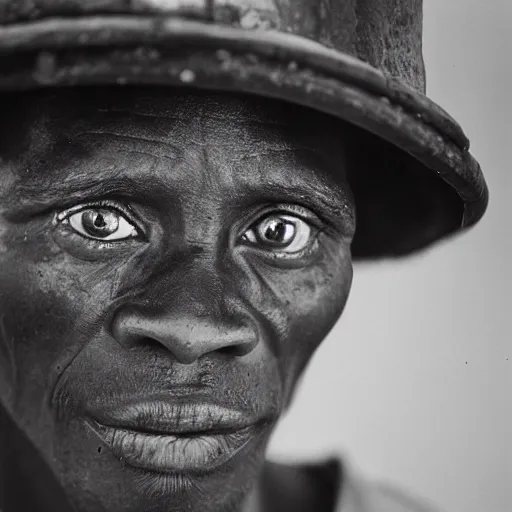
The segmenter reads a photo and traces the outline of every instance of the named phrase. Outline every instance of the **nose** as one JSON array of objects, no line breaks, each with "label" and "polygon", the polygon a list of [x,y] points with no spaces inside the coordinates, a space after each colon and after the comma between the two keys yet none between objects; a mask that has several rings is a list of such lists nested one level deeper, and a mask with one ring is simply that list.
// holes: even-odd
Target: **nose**
[{"label": "nose", "polygon": [[251,352],[257,344],[258,338],[256,327],[250,323],[237,318],[233,315],[228,318],[220,319],[193,316],[185,314],[178,315],[169,313],[158,315],[146,313],[136,308],[130,308],[119,312],[114,319],[112,332],[116,340],[127,348],[153,345],[157,344],[166,349],[182,364],[190,364],[209,353],[218,352],[234,356],[242,356]]}]

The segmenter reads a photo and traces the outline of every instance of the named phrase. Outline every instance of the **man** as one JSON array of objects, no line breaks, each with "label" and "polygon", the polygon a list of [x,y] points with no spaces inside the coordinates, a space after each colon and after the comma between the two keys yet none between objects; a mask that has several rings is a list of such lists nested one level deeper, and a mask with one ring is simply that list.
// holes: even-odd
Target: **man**
[{"label": "man", "polygon": [[209,1],[59,2],[55,0],[16,2],[0,0],[0,86],[3,90],[0,191],[0,463],[0,507],[4,512],[29,510],[126,511],[300,511],[379,512],[424,510],[404,497],[357,482],[339,460],[315,466],[287,467],[265,463],[265,450],[274,427],[289,402],[304,367],[343,311],[352,280],[352,259],[406,255],[477,221],[485,210],[488,190],[461,130],[447,114],[422,95],[424,80],[421,56],[421,6],[419,2],[337,2]]}]

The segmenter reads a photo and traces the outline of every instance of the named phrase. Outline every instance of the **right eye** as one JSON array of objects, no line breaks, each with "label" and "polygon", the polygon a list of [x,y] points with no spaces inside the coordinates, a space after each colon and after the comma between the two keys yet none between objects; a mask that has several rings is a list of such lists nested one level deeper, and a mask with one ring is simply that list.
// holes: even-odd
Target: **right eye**
[{"label": "right eye", "polygon": [[119,207],[104,204],[94,205],[79,205],[72,208],[59,214],[57,220],[62,223],[67,224],[79,235],[88,239],[97,241],[118,242],[139,237],[140,233],[137,227]]}]

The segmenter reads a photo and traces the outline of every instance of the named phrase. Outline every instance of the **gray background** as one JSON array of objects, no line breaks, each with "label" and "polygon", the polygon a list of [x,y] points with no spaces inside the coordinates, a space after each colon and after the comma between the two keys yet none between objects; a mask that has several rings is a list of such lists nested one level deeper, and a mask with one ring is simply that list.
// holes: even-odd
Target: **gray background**
[{"label": "gray background", "polygon": [[425,0],[424,52],[427,64],[428,94],[459,121],[472,141],[472,151],[482,165],[491,191],[490,207],[482,222],[469,232],[412,259],[356,267],[353,291],[344,315],[315,357],[292,408],[274,438],[271,451],[274,459],[289,460],[318,459],[334,452],[346,455],[357,470],[369,477],[399,484],[450,512],[512,512],[512,293],[511,200],[512,96],[512,2],[505,0]]}]

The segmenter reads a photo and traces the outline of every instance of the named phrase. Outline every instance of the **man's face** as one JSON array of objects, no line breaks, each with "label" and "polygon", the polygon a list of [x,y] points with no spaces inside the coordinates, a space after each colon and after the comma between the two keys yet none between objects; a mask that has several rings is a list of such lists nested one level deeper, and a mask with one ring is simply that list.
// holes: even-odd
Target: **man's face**
[{"label": "man's face", "polygon": [[261,100],[160,90],[68,91],[24,99],[28,116],[8,127],[7,150],[0,157],[0,402],[44,457],[79,510],[115,511],[168,510],[215,511],[236,509],[262,465],[270,433],[289,400],[301,371],[342,312],[349,292],[352,275],[350,245],[354,231],[354,210],[344,173],[343,137],[331,124],[278,103]]}]

